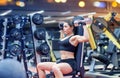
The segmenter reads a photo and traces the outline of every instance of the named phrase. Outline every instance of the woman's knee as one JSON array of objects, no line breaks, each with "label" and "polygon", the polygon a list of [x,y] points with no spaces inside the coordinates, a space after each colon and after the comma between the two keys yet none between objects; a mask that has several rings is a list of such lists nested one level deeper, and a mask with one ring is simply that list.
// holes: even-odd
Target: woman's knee
[{"label": "woman's knee", "polygon": [[37,69],[41,69],[43,66],[44,65],[40,63],[38,64],[37,65]]}]

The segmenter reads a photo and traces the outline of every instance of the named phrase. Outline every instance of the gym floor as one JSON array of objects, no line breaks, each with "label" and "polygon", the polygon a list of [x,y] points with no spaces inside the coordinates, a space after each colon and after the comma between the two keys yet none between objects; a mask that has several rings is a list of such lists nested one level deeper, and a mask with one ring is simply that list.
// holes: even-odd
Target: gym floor
[{"label": "gym floor", "polygon": [[[101,70],[103,67],[103,65],[97,65],[95,66],[95,70],[93,71],[89,71],[90,66],[86,65],[84,66],[85,68],[85,78],[120,78],[120,71],[117,71],[112,73],[108,72],[111,70],[107,70],[103,71]],[[29,70],[33,72],[34,73],[36,73],[36,68],[34,67],[29,67]],[[63,78],[71,78],[71,76],[66,76]],[[111,68],[111,66],[108,67]],[[48,73],[48,72],[47,71],[47,73]]]}]

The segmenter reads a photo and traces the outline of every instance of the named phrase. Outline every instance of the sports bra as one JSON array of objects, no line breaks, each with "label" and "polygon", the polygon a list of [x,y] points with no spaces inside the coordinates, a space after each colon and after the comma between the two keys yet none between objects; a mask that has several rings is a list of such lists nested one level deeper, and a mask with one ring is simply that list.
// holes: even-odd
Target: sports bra
[{"label": "sports bra", "polygon": [[59,43],[60,45],[59,44],[59,49],[62,50],[71,52],[75,52],[76,51],[76,47],[72,45],[69,41],[69,39],[73,36],[70,36],[70,37],[66,39],[61,41],[60,39]]}]

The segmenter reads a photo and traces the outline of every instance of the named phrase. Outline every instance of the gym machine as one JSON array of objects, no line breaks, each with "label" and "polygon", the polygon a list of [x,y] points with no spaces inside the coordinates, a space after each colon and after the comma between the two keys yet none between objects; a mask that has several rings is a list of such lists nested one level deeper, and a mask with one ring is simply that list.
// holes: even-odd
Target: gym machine
[{"label": "gym machine", "polygon": [[[105,55],[98,54],[92,55],[92,57],[97,59],[105,64],[106,64],[105,69],[107,68],[107,67],[110,63],[111,61],[113,65],[118,67],[118,64],[117,51],[116,52],[117,48],[119,51],[120,47],[120,43],[118,39],[119,37],[119,32],[118,31],[120,30],[118,29],[114,31],[117,32],[117,34],[113,33],[112,32],[109,28],[107,23],[105,19],[103,18],[97,18],[95,19],[94,19],[93,23],[91,27],[93,27],[90,29],[92,29],[97,33],[103,33],[108,37],[111,42],[109,42],[108,46],[107,50],[108,48],[107,53],[108,54],[109,54],[111,58],[112,59],[108,59],[108,56],[107,59]],[[92,68],[91,66],[90,68],[90,71],[93,71],[94,70],[95,60],[91,62],[94,62],[94,63],[91,63]],[[112,51],[112,54],[108,52],[111,52],[109,49],[111,49]],[[110,45],[112,42],[112,46]],[[93,41],[95,42],[94,39]],[[112,49],[116,49],[114,50]],[[114,58],[114,62],[113,60]]]}]

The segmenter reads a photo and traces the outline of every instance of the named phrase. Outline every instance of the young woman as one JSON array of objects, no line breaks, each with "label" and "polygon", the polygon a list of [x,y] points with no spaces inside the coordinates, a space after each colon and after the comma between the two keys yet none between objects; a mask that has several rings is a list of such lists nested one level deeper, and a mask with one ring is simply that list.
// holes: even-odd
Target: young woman
[{"label": "young woman", "polygon": [[63,74],[67,74],[71,72],[76,69],[76,62],[74,58],[75,58],[74,55],[75,51],[76,53],[76,48],[79,42],[84,42],[88,41],[88,36],[86,32],[87,31],[85,26],[84,29],[86,36],[85,34],[84,36],[74,35],[73,29],[74,31],[74,27],[71,22],[64,22],[63,25],[63,29],[62,31],[65,35],[66,36],[62,39],[61,39],[59,43],[60,43],[60,48],[61,60],[57,62],[42,62],[37,65],[38,72],[39,76],[39,78],[46,78],[45,71],[45,70],[50,71],[52,71],[54,73],[55,77],[56,78],[63,78]]}]

